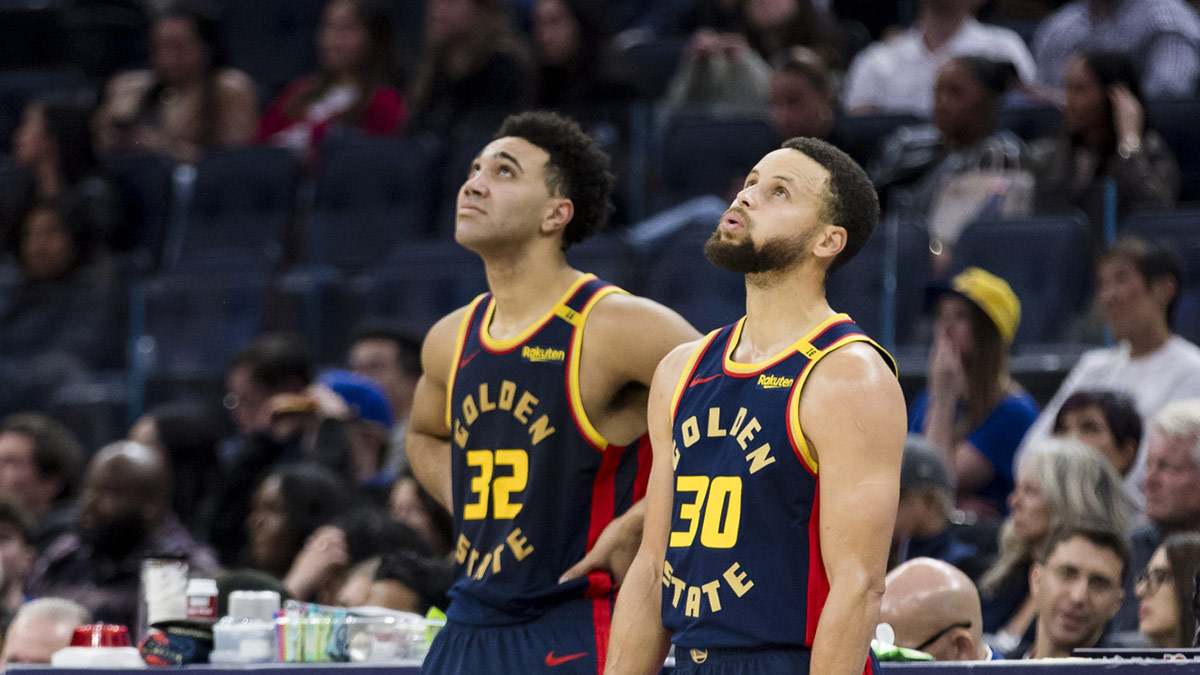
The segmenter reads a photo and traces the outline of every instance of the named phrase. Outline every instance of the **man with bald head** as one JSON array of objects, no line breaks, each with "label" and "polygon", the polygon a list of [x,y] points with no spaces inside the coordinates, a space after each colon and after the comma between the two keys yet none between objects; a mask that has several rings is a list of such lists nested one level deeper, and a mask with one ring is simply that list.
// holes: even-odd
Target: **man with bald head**
[{"label": "man with bald head", "polygon": [[88,610],[74,602],[61,598],[40,598],[23,605],[6,631],[3,651],[0,655],[0,670],[13,663],[36,664],[50,663],[53,653],[70,645],[75,628],[91,621]]},{"label": "man with bald head", "polygon": [[930,558],[915,558],[898,566],[887,575],[879,621],[890,624],[895,634],[894,645],[929,653],[936,661],[972,661],[993,660],[1002,658],[982,641],[982,622],[979,595],[974,583],[961,571],[948,563]]},{"label": "man with bald head", "polygon": [[76,601],[92,610],[97,621],[134,625],[135,621],[141,561],[147,554],[176,553],[185,557],[193,573],[217,570],[217,563],[211,552],[194,541],[171,510],[171,473],[166,457],[137,442],[119,441],[99,450],[87,467],[78,503],[79,517],[76,527],[55,539],[36,562],[28,588],[31,594],[60,596]]}]

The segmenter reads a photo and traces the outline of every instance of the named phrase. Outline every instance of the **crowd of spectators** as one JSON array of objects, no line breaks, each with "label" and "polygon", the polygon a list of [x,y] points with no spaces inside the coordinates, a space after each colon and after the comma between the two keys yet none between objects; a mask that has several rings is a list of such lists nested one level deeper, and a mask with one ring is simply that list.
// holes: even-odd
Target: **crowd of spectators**
[{"label": "crowd of spectators", "polygon": [[[424,324],[410,316],[326,315],[339,337],[316,356],[306,334],[261,331],[249,342],[228,345],[229,359],[210,365],[218,381],[165,390],[122,411],[129,427],[83,443],[53,411],[65,387],[89,384],[97,373],[130,373],[142,343],[128,345],[129,277],[151,278],[166,257],[140,229],[120,162],[153,155],[169,165],[172,190],[212,157],[257,145],[293,159],[298,176],[290,244],[303,239],[314,177],[339,148],[421,138],[437,149],[428,170],[465,176],[451,149],[520,110],[544,107],[574,116],[612,152],[622,183],[614,229],[639,227],[629,217],[663,179],[649,140],[674,117],[757,121],[780,139],[803,134],[855,149],[883,198],[887,215],[921,222],[929,239],[924,391],[914,387],[883,617],[897,643],[948,660],[1065,656],[1074,648],[1107,645],[1191,646],[1197,629],[1192,599],[1200,546],[1200,349],[1173,331],[1187,275],[1170,245],[1114,234],[1115,220],[1145,208],[1172,209],[1184,188],[1180,158],[1150,112],[1155,102],[1200,96],[1200,14],[1183,0],[841,2],[837,0],[675,0],[655,4],[597,0],[426,0],[419,24],[388,0],[327,0],[307,30],[315,61],[277,89],[252,77],[256,64],[231,59],[218,3],[146,2],[146,62],[132,63],[76,92],[42,91],[26,100],[0,166],[0,454],[0,628],[7,628],[2,661],[40,660],[74,625],[90,619],[135,624],[139,561],[151,552],[184,552],[194,572],[216,574],[222,583],[264,583],[300,600],[347,605],[375,604],[419,613],[445,606],[454,546],[451,518],[411,476],[404,446]],[[974,219],[1072,210],[1086,214],[1095,271],[1094,317],[1079,317],[1098,338],[1050,396],[1036,397],[1010,368],[1026,301],[995,271],[955,264],[954,240]],[[1004,125],[1006,113],[1061,109],[1060,124],[1032,136]],[[177,227],[212,194],[186,194],[157,228]],[[884,120],[864,150],[848,129]],[[717,181],[723,204],[743,176]],[[982,179],[989,191],[973,199],[969,188]]]}]

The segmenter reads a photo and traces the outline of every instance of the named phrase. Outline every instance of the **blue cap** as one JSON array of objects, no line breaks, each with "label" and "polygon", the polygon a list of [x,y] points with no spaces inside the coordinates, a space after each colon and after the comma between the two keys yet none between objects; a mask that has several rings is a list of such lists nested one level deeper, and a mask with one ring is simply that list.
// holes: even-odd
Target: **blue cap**
[{"label": "blue cap", "polygon": [[384,390],[376,381],[367,376],[344,370],[329,370],[320,377],[320,384],[328,387],[340,396],[348,405],[358,419],[376,422],[389,429],[393,426],[393,414]]}]

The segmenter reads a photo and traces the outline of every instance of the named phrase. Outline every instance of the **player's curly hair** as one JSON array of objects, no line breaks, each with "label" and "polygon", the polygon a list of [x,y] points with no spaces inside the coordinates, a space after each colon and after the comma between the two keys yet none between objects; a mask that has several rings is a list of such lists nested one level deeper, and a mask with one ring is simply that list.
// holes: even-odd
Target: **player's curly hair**
[{"label": "player's curly hair", "polygon": [[862,167],[841,150],[827,142],[815,138],[797,137],[785,141],[781,147],[796,150],[803,153],[828,170],[831,176],[828,188],[828,198],[822,212],[822,218],[845,229],[847,233],[847,241],[845,247],[832,261],[827,271],[827,276],[853,258],[863,247],[873,231],[880,214],[878,196],[873,185]]},{"label": "player's curly hair", "polygon": [[571,200],[574,206],[574,215],[564,229],[562,243],[563,250],[595,233],[606,223],[614,208],[611,199],[616,177],[611,173],[609,156],[571,119],[558,114],[544,111],[534,111],[511,115],[504,122],[494,138],[511,137],[521,138],[547,152],[549,156],[545,170],[546,187],[552,195],[564,197]]}]

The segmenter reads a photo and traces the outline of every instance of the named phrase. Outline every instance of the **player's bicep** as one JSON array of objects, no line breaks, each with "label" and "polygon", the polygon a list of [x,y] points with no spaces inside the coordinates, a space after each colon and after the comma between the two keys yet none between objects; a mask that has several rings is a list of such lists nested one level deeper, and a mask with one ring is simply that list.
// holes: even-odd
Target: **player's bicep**
[{"label": "player's bicep", "polygon": [[594,322],[607,335],[597,343],[609,346],[606,360],[614,371],[622,374],[628,381],[650,386],[661,362],[675,348],[684,343],[696,340],[701,334],[674,310],[645,298],[613,294],[597,305],[594,316],[597,320],[589,320],[589,326]]},{"label": "player's bicep", "polygon": [[689,357],[696,344],[692,342],[678,347],[666,356],[657,367],[652,381],[647,409],[649,434],[653,450],[653,461],[646,498],[647,506],[642,546],[646,553],[653,555],[655,562],[661,565],[670,533],[674,487],[674,471],[671,409],[677,385]]},{"label": "player's bicep", "polygon": [[409,432],[425,435],[444,440],[449,439],[450,431],[447,422],[447,390],[444,382],[440,382],[426,375],[422,375],[416,384],[410,416]]}]

